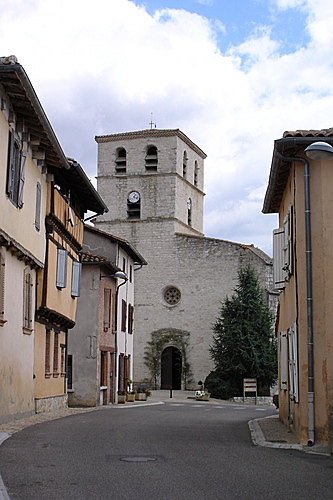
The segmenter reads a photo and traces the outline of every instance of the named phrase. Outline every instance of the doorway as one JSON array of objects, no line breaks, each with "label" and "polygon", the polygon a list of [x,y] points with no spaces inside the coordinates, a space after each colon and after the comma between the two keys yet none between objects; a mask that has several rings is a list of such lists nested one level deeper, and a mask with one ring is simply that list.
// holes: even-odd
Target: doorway
[{"label": "doorway", "polygon": [[181,390],[181,384],[182,362],[182,356],[180,350],[172,346],[165,348],[162,353],[161,358],[161,389],[168,389]]}]

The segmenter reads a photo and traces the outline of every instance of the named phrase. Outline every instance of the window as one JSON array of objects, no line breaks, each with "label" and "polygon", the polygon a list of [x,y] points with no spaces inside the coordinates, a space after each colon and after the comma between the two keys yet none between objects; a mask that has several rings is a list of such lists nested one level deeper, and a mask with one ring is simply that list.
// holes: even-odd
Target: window
[{"label": "window", "polygon": [[45,346],[45,377],[49,378],[51,374],[50,372],[51,370],[51,331],[48,329],[46,329]]},{"label": "window", "polygon": [[184,151],[183,156],[183,176],[186,180],[187,174],[187,162],[188,160],[186,151]]},{"label": "window", "polygon": [[60,333],[56,332],[54,334],[54,340],[53,359],[53,375],[54,377],[58,377],[59,373],[59,334]]},{"label": "window", "polygon": [[132,283],[133,279],[133,266],[131,265],[129,265],[129,282]]},{"label": "window", "polygon": [[111,325],[111,290],[105,287],[104,292],[104,318],[103,325],[104,329],[109,329]]},{"label": "window", "polygon": [[65,360],[66,362],[66,348],[65,344],[60,344],[61,360],[61,375],[64,376],[66,375],[66,370],[65,366],[66,366]]},{"label": "window", "polygon": [[122,313],[121,330],[122,332],[126,332],[127,313],[127,306],[126,301],[122,299]]},{"label": "window", "polygon": [[33,297],[32,290],[33,286],[32,275],[30,271],[26,270],[24,272],[23,296],[23,333],[27,334],[31,334],[33,330],[33,326],[32,297]]},{"label": "window", "polygon": [[165,290],[164,295],[164,300],[170,305],[175,305],[179,303],[181,297],[181,293],[179,289],[175,287],[169,287]]},{"label": "window", "polygon": [[80,286],[81,274],[82,264],[78,262],[74,261],[73,260],[72,269],[72,275],[71,296],[74,297],[79,297],[80,295]]},{"label": "window", "polygon": [[190,197],[187,202],[187,222],[190,227],[192,224],[192,201]]},{"label": "window", "polygon": [[133,333],[133,329],[134,311],[134,306],[130,304],[128,304],[128,333],[131,334]]},{"label": "window", "polygon": [[286,281],[288,281],[293,272],[293,211],[290,205],[288,213],[284,219],[284,227],[273,230],[273,264],[274,284],[276,289],[284,289]]},{"label": "window", "polygon": [[154,146],[150,146],[147,150],[147,151],[145,159],[145,166],[146,170],[152,171],[156,171],[157,170],[158,160],[157,148]]},{"label": "window", "polygon": [[0,326],[3,326],[6,322],[4,318],[4,306],[5,286],[5,259],[3,254],[1,250],[0,251]]},{"label": "window", "polygon": [[23,208],[23,191],[25,176],[25,172],[26,152],[21,149],[17,141],[15,141],[12,131],[10,132],[9,137],[8,159],[7,168],[7,179],[6,190],[8,197],[17,208]]},{"label": "window", "polygon": [[126,273],[126,259],[127,258],[123,257],[123,262],[122,269],[123,273]]},{"label": "window", "polygon": [[39,180],[38,179],[36,186],[36,198],[35,217],[35,223],[34,223],[36,231],[40,232],[40,227],[41,207],[41,184]]},{"label": "window", "polygon": [[197,161],[195,161],[194,166],[194,185],[197,186],[198,186],[198,166]]},{"label": "window", "polygon": [[123,148],[121,148],[117,150],[117,156],[115,162],[116,166],[115,168],[117,173],[126,173],[126,150]]},{"label": "window", "polygon": [[57,267],[56,282],[56,286],[59,288],[64,288],[66,287],[67,277],[67,260],[68,252],[65,250],[58,248],[57,255]]}]

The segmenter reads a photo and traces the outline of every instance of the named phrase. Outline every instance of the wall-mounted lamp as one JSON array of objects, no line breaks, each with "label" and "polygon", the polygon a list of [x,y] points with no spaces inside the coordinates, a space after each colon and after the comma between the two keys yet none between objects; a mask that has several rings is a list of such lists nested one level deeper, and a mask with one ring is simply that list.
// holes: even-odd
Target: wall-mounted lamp
[{"label": "wall-mounted lamp", "polygon": [[111,277],[117,278],[125,280],[125,283],[128,279],[127,274],[121,271],[118,271],[113,274],[107,275],[101,275],[100,273],[100,279],[104,278]]},{"label": "wall-mounted lamp", "polygon": [[329,160],[333,159],[333,147],[329,144],[325,142],[314,142],[305,149],[306,156],[314,160],[322,160],[326,159]]}]

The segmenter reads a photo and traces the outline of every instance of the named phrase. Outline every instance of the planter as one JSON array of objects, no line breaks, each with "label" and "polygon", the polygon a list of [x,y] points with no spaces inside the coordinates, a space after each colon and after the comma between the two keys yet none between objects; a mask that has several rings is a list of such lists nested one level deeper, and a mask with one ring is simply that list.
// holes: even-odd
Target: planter
[{"label": "planter", "polygon": [[126,395],[118,395],[118,404],[125,404],[126,402]]},{"label": "planter", "polygon": [[198,401],[209,401],[210,395],[209,393],[208,395],[198,396],[197,396],[194,398]]},{"label": "planter", "polygon": [[135,394],[135,400],[138,401],[146,401],[147,399],[147,395],[144,393],[139,393]]},{"label": "planter", "polygon": [[127,394],[127,401],[130,402],[134,402],[135,400],[135,394]]}]

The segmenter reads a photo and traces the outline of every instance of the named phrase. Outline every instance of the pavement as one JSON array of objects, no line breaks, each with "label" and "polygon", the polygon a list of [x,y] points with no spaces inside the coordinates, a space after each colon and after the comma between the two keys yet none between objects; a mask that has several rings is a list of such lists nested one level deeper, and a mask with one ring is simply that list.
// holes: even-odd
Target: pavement
[{"label": "pavement", "polygon": [[[111,409],[128,408],[144,405],[155,405],[170,402],[170,395],[172,395],[172,403],[183,403],[190,402],[195,400],[195,396],[193,391],[183,391],[173,390],[171,394],[169,390],[157,390],[152,392],[152,396],[145,402],[124,403],[126,405],[112,405],[89,408],[69,408],[36,414],[29,417],[2,424],[0,424],[0,444],[14,433],[32,425],[80,413],[84,413],[94,411],[103,411]],[[253,445],[273,448],[298,450],[313,453],[328,454],[322,449],[301,445],[292,432],[280,421],[276,409],[276,415],[253,420],[248,423],[251,434]],[[234,405],[238,406],[241,404],[226,400],[220,400],[211,398],[208,402],[202,400],[201,404],[208,405]],[[273,404],[267,408],[275,409]],[[0,484],[0,500],[1,500],[1,482]]]}]

